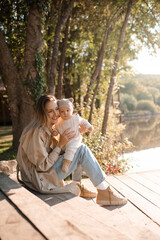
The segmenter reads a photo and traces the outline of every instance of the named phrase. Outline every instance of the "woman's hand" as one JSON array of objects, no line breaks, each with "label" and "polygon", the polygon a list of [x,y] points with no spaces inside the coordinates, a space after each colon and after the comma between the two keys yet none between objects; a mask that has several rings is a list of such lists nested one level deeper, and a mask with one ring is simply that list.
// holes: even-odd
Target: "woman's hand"
[{"label": "woman's hand", "polygon": [[80,124],[79,125],[79,130],[80,134],[84,134],[87,130],[85,126],[86,125],[82,123]]},{"label": "woman's hand", "polygon": [[60,139],[58,145],[57,146],[62,149],[66,144],[76,136],[75,131],[70,131],[70,128],[69,128],[65,130],[61,136],[60,134]]}]

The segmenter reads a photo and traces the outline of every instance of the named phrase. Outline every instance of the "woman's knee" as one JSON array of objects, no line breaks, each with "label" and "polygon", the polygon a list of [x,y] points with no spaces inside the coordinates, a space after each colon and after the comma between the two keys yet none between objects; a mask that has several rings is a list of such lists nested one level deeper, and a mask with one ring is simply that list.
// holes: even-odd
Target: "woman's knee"
[{"label": "woman's knee", "polygon": [[79,156],[80,153],[80,156],[83,156],[89,149],[86,145],[82,143],[82,145],[78,148],[77,152]]},{"label": "woman's knee", "polygon": [[83,142],[82,145],[80,147],[81,151],[85,151],[89,149]]},{"label": "woman's knee", "polygon": [[90,159],[96,160],[95,159],[95,157],[91,150],[90,151],[89,147],[84,144],[81,146],[81,147],[80,151],[82,160],[83,158],[87,159],[85,158]]}]

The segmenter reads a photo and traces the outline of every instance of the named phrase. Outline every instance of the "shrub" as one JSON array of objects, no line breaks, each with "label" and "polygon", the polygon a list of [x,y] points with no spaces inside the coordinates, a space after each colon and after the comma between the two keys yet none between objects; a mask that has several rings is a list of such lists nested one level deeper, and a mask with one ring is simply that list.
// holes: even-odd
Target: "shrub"
[{"label": "shrub", "polygon": [[141,91],[138,93],[136,98],[138,99],[136,100],[149,100],[153,101],[153,97],[152,96],[148,91],[144,90],[145,91]]},{"label": "shrub", "polygon": [[137,101],[133,95],[126,94],[122,94],[121,97],[121,102],[120,107],[121,105],[121,111],[124,113],[128,112],[127,111],[127,110],[129,111],[133,111],[135,110],[137,105]]},{"label": "shrub", "polygon": [[123,83],[124,87],[120,89],[120,92],[123,93],[125,93],[129,95],[135,95],[137,92],[137,90],[139,86],[138,82],[134,80],[134,81],[130,79],[127,79],[127,82],[123,82],[122,80],[122,85]]},{"label": "shrub", "polygon": [[137,106],[137,110],[144,110],[152,112],[150,113],[155,113],[156,112],[156,108],[155,104],[151,101],[147,100],[142,100],[138,102]]},{"label": "shrub", "polygon": [[158,98],[160,97],[160,93],[159,89],[158,89],[154,87],[147,87],[147,89],[151,94],[155,104],[158,104]]},{"label": "shrub", "polygon": [[159,107],[160,105],[160,95],[157,100],[157,103]]},{"label": "shrub", "polygon": [[[124,130],[124,125],[118,123],[118,119],[114,116],[113,111],[109,118],[109,122],[106,135],[102,137],[101,130],[102,122],[102,118],[103,114],[97,111],[98,112],[94,113],[94,117],[93,121],[94,129],[93,133],[88,136],[84,136],[83,141],[91,150],[95,156],[103,170],[104,170],[106,174],[111,174],[122,173],[126,171],[129,167],[125,160],[124,160],[122,156],[126,149],[132,146],[131,142],[129,142],[127,138],[123,139],[122,134],[123,128]],[[121,155],[121,160],[119,160]]]}]

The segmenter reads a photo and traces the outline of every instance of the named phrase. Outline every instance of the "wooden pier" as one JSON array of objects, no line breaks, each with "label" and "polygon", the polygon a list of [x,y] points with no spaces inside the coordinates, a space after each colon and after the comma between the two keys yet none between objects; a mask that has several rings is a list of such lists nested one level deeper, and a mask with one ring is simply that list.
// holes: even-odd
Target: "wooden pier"
[{"label": "wooden pier", "polygon": [[[61,240],[99,239],[103,240],[107,239],[112,240],[160,240],[160,170],[121,175],[108,176],[107,181],[114,189],[128,199],[128,203],[124,206],[109,206],[101,207],[96,204],[94,199],[87,200],[69,193],[65,194],[60,194],[44,195],[31,192],[16,182],[14,174],[9,177],[0,172],[0,240],[35,240],[48,239]],[[81,181],[91,189],[95,189],[88,178]]]}]

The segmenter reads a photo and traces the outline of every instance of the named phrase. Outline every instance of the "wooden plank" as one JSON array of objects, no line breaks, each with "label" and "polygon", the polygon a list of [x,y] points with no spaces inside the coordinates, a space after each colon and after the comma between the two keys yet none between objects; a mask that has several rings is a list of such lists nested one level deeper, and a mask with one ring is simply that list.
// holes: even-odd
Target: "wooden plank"
[{"label": "wooden plank", "polygon": [[156,184],[160,184],[160,177],[159,177],[155,175],[154,174],[152,171],[150,172],[144,172],[136,173],[144,177],[145,178],[149,179],[150,181]]},{"label": "wooden plank", "polygon": [[[97,220],[107,224],[112,227],[115,227],[117,230],[131,238],[136,239],[160,239],[160,228],[147,217],[130,204],[128,203],[127,205],[123,206],[116,206],[100,207],[96,204],[96,209],[92,204],[88,204],[89,200],[84,202],[84,200],[81,205],[83,205],[81,209],[89,214]],[[76,207],[77,205],[80,206],[80,202],[77,203],[76,199],[69,199],[70,204],[74,205]],[[81,200],[82,201],[84,199],[80,198],[79,197],[79,201]],[[131,213],[129,216],[129,208]],[[104,211],[105,209],[110,211]],[[86,203],[86,208],[84,207],[85,205]],[[147,228],[145,227],[148,226]]]},{"label": "wooden plank", "polygon": [[[72,221],[76,224],[78,224],[81,229],[88,235],[92,238],[96,240],[97,239],[111,239],[127,240],[131,239],[130,237],[118,230],[113,226],[111,226],[111,224],[106,223],[106,218],[104,222],[95,218],[95,215],[97,215],[97,210],[94,202],[90,201],[85,201],[87,200],[78,197],[73,199],[74,198],[70,198],[69,194],[56,194],[52,199],[48,197],[46,197],[50,199],[50,205],[52,209],[56,209],[59,212],[64,216],[66,220]],[[88,208],[91,204],[94,210],[94,215],[92,215],[88,209]],[[45,200],[45,196],[43,195],[39,196]],[[107,219],[110,216],[106,216]],[[59,202],[59,204],[55,203]],[[54,201],[55,205],[53,203]],[[87,207],[86,205],[87,202]]]},{"label": "wooden plank", "polygon": [[158,170],[157,170],[153,172],[154,174],[155,175],[159,177],[160,177],[160,169]]},{"label": "wooden plank", "polygon": [[[119,236],[125,235],[121,238],[123,239],[127,238],[134,240],[151,240],[149,239],[160,240],[160,229],[157,224],[156,224],[149,218],[130,203],[129,203],[124,206],[116,206],[100,207],[91,200],[87,200],[82,198],[72,198],[67,194],[57,194],[53,196],[49,195],[46,196],[42,195],[38,196],[43,199],[47,203],[54,209],[56,208],[59,212],[62,212],[66,219],[73,219],[74,222],[78,221],[81,228],[84,223],[88,227],[89,225],[92,230],[92,233],[100,239],[109,239],[103,236],[101,232],[97,230],[100,223],[103,227],[104,231],[102,232],[108,233],[108,229],[115,230],[120,233]],[[93,218],[97,227],[97,228],[92,227],[90,222],[89,217]],[[84,184],[89,186],[87,178],[81,182],[85,183]],[[86,221],[82,218],[83,214],[85,214]],[[112,240],[114,236],[113,233],[110,239]],[[78,219],[79,215],[81,217]],[[114,239],[120,239],[119,238]]]},{"label": "wooden plank", "polygon": [[107,178],[107,182],[112,186],[119,192],[124,196],[126,196],[132,204],[133,204],[147,216],[151,218],[152,220],[153,221],[158,224],[159,227],[160,225],[160,209],[151,203],[140,195],[134,191],[132,189],[122,182],[117,178],[108,176]]},{"label": "wooden plank", "polygon": [[[83,198],[83,202],[80,204],[73,205],[73,201],[72,203],[67,202],[63,202],[60,204],[55,205],[57,206],[52,207],[52,209],[56,209],[59,212],[64,216],[66,220],[72,221],[81,228],[84,232],[95,240],[100,239],[112,239],[127,240],[131,239],[130,237],[118,230],[114,227],[109,224],[109,226],[106,222],[100,221],[97,219],[87,209],[83,210],[81,209],[84,208],[84,202],[85,200]],[[95,210],[95,205],[94,208]]]},{"label": "wooden plank", "polygon": [[[131,178],[129,177],[131,176],[126,175],[123,175],[119,176],[114,176],[123,182],[125,184],[136,192],[144,198],[146,199],[155,205],[160,208],[160,195],[156,193],[150,189]],[[159,213],[160,215],[160,211],[159,209]]]},{"label": "wooden plank", "polygon": [[38,194],[37,196],[41,198],[43,200],[48,204],[49,204],[52,210],[56,210],[63,215],[67,221],[71,221],[75,223],[74,224],[79,226],[83,231],[84,232],[94,240],[99,239],[106,239],[108,238],[112,240],[113,239],[126,240],[132,239],[131,238],[122,233],[118,230],[110,225],[111,224],[107,225],[107,223],[98,220],[94,218],[94,216],[90,214],[84,204],[89,203],[89,205],[87,204],[87,207],[92,205],[95,211],[95,207],[96,209],[95,203],[91,200],[90,202],[85,200],[85,199],[78,197],[73,198],[71,194],[67,193],[68,194],[62,194],[46,195]]},{"label": "wooden plank", "polygon": [[45,239],[28,221],[22,217],[12,205],[8,202],[6,197],[3,195],[1,191],[0,192],[0,239],[15,239],[15,235],[16,236],[16,240],[22,240],[22,236],[23,236],[23,240],[33,239],[36,240],[40,240]]},{"label": "wooden plank", "polygon": [[158,170],[154,170],[145,172],[145,173],[149,173],[154,175],[155,176],[160,177],[160,170],[156,169]]},{"label": "wooden plank", "polygon": [[85,239],[92,239],[89,237],[71,222],[64,220],[62,216],[56,210],[52,210],[52,213],[50,207],[42,201],[37,197],[27,190],[19,185],[2,173],[0,173],[0,188],[18,209],[31,221],[33,225],[37,227],[42,234],[48,239],[52,239],[56,240],[63,239],[67,240],[69,239],[73,240],[78,239],[76,240]]},{"label": "wooden plank", "polygon": [[128,176],[136,181],[147,188],[160,195],[160,186],[157,184],[152,182],[148,179],[139,174],[135,173],[131,173],[126,175]]},{"label": "wooden plank", "polygon": [[[108,239],[108,235],[104,238],[104,232],[110,233],[110,228],[112,235],[109,234],[111,240],[123,239],[142,240],[152,240],[150,239],[159,240],[160,238],[160,230],[159,225],[154,222],[135,206],[129,203],[124,206],[120,206],[116,207],[112,206],[108,207],[100,207],[93,202],[95,201],[83,199],[78,197],[75,197],[71,194],[60,194],[44,195],[40,194],[37,196],[44,200],[44,203],[47,203],[53,212],[59,212],[64,217],[66,221],[77,226],[81,229],[90,228],[89,230],[86,230],[85,234],[90,233],[91,235],[91,228],[93,236],[92,238],[90,234],[90,239],[104,239]],[[115,177],[106,177],[110,181],[115,180]],[[116,188],[121,191],[121,186]],[[102,227],[97,227],[101,224],[103,226],[103,230]],[[71,237],[67,239],[72,239]],[[85,237],[82,239],[86,239]]]}]

